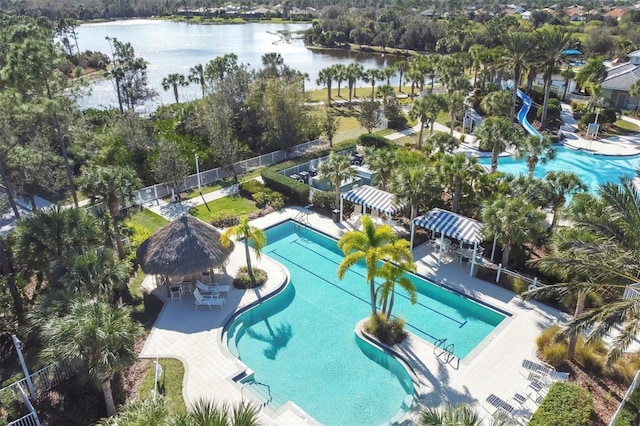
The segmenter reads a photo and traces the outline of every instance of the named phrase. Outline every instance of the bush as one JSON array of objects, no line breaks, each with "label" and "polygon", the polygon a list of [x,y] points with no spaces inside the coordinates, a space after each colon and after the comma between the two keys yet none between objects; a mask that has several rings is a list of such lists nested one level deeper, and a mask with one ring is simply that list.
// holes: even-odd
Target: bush
[{"label": "bush", "polygon": [[543,349],[542,354],[545,361],[550,364],[554,367],[557,368],[564,364],[567,360],[568,348],[565,343],[554,343]]},{"label": "bush", "polygon": [[576,349],[575,359],[581,364],[586,371],[599,375],[602,371],[604,362],[604,358],[596,352],[592,346],[588,346],[583,344],[579,344]]},{"label": "bush", "polygon": [[[547,118],[550,122],[560,120],[561,116],[561,107],[560,103],[557,99],[551,98],[548,103]],[[539,108],[537,111],[536,116],[539,120],[542,115],[543,108]]]},{"label": "bush", "polygon": [[387,345],[392,346],[403,341],[408,336],[404,329],[405,323],[404,319],[396,317],[392,318],[389,322],[384,314],[380,314],[371,317],[365,326],[365,330],[374,336],[383,343]]},{"label": "bush", "polygon": [[256,207],[261,209],[265,207],[270,197],[270,194],[266,192],[258,192],[251,195],[256,204]]},{"label": "bush", "polygon": [[266,185],[273,190],[292,197],[299,202],[305,204],[309,202],[309,186],[307,185],[270,169],[265,169],[260,173]]},{"label": "bush", "polygon": [[217,212],[213,212],[210,217],[210,221],[213,226],[220,228],[225,228],[237,225],[239,222],[239,218],[235,211],[229,210],[222,210]]},{"label": "bush", "polygon": [[559,333],[560,329],[561,329],[559,325],[555,325],[542,331],[536,340],[537,345],[539,351],[541,351],[548,346],[554,343],[555,336]]},{"label": "bush", "polygon": [[607,374],[614,380],[626,385],[630,385],[637,372],[640,368],[640,357],[637,353],[629,357],[626,356],[617,361],[610,369],[606,370]]},{"label": "bush", "polygon": [[320,209],[328,211],[338,208],[335,204],[335,194],[331,192],[327,191],[314,191],[312,198],[312,202],[314,206]]},{"label": "bush", "polygon": [[564,426],[579,426],[589,424],[589,420],[593,409],[593,401],[591,396],[587,390],[571,383],[557,382],[552,386],[547,395],[534,414],[529,424],[531,426],[547,426],[551,425]]},{"label": "bush", "polygon": [[519,295],[528,290],[528,286],[526,282],[522,279],[519,277],[515,277],[512,281],[513,292]]},{"label": "bush", "polygon": [[378,135],[370,134],[362,134],[359,138],[359,144],[366,147],[385,148],[390,148],[393,144],[389,140],[384,137]]},{"label": "bush", "polygon": [[247,181],[243,182],[239,185],[239,191],[240,195],[247,198],[251,198],[254,194],[262,192],[270,192],[270,190],[267,186],[255,179],[252,179]]},{"label": "bush", "polygon": [[267,274],[264,270],[257,268],[253,267],[253,273],[257,282],[252,283],[248,273],[248,270],[246,266],[240,268],[233,282],[234,287],[240,289],[248,289],[255,288],[261,286],[266,282],[268,278]]}]

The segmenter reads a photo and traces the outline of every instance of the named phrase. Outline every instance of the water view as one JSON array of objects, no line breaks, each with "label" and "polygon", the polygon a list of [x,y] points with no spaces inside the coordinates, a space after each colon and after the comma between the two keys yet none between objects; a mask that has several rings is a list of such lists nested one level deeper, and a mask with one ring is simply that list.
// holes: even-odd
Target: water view
[{"label": "water view", "polygon": [[[288,66],[309,75],[310,81],[306,82],[306,88],[317,88],[316,80],[319,70],[337,63],[347,64],[358,61],[365,68],[383,68],[392,65],[399,58],[388,55],[378,55],[340,50],[310,50],[304,46],[303,33],[312,24],[281,24],[255,23],[236,25],[198,25],[156,20],[128,20],[81,25],[78,30],[80,50],[99,50],[110,55],[111,49],[106,37],[111,37],[132,44],[137,54],[148,62],[148,77],[150,85],[158,92],[158,99],[147,103],[143,112],[151,111],[160,105],[174,103],[172,91],[163,91],[161,84],[162,79],[172,72],[188,75],[190,67],[197,64],[205,64],[215,57],[234,52],[241,63],[250,64],[253,69],[261,66],[261,55],[271,52],[280,53]],[[92,84],[91,94],[79,100],[81,108],[108,108],[117,106],[117,99],[111,80],[104,80]],[[196,85],[180,88],[180,101],[194,100],[200,96],[200,89]],[[397,84],[397,76],[391,83]]]}]

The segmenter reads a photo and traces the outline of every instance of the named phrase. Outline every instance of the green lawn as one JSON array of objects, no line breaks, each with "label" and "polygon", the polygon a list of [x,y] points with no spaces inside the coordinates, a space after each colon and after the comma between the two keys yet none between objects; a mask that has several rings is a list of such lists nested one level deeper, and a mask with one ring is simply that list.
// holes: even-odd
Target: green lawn
[{"label": "green lawn", "polygon": [[125,221],[125,225],[133,227],[134,226],[140,227],[146,230],[151,234],[161,227],[168,223],[166,219],[149,210],[145,209],[135,213],[128,217]]},{"label": "green lawn", "polygon": [[[306,91],[306,96],[309,102],[327,101],[327,87]],[[348,101],[348,87],[344,82],[341,86],[340,91],[340,96],[338,96],[338,91],[336,83],[332,85],[332,101],[341,100]],[[371,85],[359,86],[355,88],[355,94],[353,98],[371,98]],[[402,94],[410,94],[411,90],[411,86],[402,86]],[[396,93],[398,93],[397,89],[398,89],[397,85],[392,85]],[[377,84],[375,90],[377,91],[379,84]]]},{"label": "green lawn", "polygon": [[604,138],[614,136],[637,134],[640,130],[638,126],[633,123],[625,121],[620,119],[615,122],[609,126],[606,130],[601,127],[602,131],[599,135],[600,138]]},{"label": "green lawn", "polygon": [[[167,399],[170,411],[181,414],[186,413],[186,406],[182,394],[182,388],[184,372],[184,368],[181,361],[171,358],[159,358],[159,363],[162,368],[163,373],[158,382],[158,394],[163,395]],[[146,372],[141,384],[139,392],[139,397],[141,400],[151,398],[151,392],[154,388],[155,370],[153,361]]]},{"label": "green lawn", "polygon": [[222,211],[232,212],[238,216],[250,213],[256,210],[255,203],[252,201],[240,196],[227,196],[198,206],[192,209],[192,214],[197,217],[206,222],[210,222],[212,215]]}]

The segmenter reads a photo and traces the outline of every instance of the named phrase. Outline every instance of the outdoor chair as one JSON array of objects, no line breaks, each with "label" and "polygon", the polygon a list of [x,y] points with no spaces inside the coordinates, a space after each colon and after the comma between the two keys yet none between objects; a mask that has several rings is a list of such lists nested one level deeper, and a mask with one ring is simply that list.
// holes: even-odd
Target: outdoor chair
[{"label": "outdoor chair", "polygon": [[521,366],[522,367],[521,372],[523,368],[527,374],[523,374],[525,377],[530,376],[530,372],[540,377],[549,376],[556,371],[552,366],[537,362],[532,361],[527,359],[524,359]]},{"label": "outdoor chair", "polygon": [[224,293],[229,294],[230,286],[228,285],[219,285],[218,283],[214,283],[210,285],[205,284],[197,280],[196,286],[201,294],[207,294],[218,295]]},{"label": "outdoor chair", "polygon": [[356,204],[355,206],[354,204],[354,209],[350,217],[351,220],[356,220],[360,218],[362,214],[362,205],[358,204]]},{"label": "outdoor chair", "polygon": [[198,288],[196,288],[193,293],[195,297],[195,306],[196,308],[201,305],[205,305],[209,307],[210,311],[212,306],[219,306],[222,310],[224,307],[225,299],[214,296],[205,296],[201,294]]}]

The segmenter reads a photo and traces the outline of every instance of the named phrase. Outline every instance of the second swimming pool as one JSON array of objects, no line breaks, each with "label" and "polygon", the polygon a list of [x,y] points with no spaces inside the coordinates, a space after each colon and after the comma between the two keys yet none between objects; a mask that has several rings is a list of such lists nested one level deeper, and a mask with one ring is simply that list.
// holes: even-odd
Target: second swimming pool
[{"label": "second swimming pool", "polygon": [[[343,257],[336,241],[312,230],[289,221],[266,230],[268,245],[262,252],[288,267],[291,281],[287,290],[238,317],[228,328],[228,344],[234,354],[254,371],[254,379],[269,386],[278,399],[293,401],[320,422],[330,425],[381,424],[407,409],[413,392],[413,382],[404,368],[394,359],[363,342],[355,336],[354,329],[357,322],[370,315],[369,290],[364,278],[365,265],[357,265],[348,272],[342,281],[337,278],[337,268]],[[411,305],[406,295],[398,290],[393,313],[405,319],[408,331],[432,343],[441,338],[455,345],[454,354],[462,359],[504,319],[504,315],[413,275],[409,275],[419,292],[417,305]]]}]

